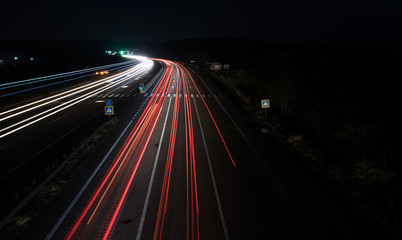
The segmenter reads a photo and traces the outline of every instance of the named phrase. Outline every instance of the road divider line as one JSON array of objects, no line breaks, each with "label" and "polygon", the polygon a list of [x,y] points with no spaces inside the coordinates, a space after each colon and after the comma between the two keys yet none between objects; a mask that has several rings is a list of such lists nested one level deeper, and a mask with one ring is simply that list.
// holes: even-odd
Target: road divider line
[{"label": "road divider line", "polygon": [[171,104],[171,98],[170,98],[166,115],[160,139],[158,148],[153,167],[149,185],[147,191],[147,193],[142,213],[139,226],[137,233],[136,240],[140,240],[141,238],[144,223],[148,207],[150,195],[153,184],[156,168],[158,161],[161,147],[167,121]]},{"label": "road divider line", "polygon": [[57,121],[66,116],[66,114],[65,114],[60,117],[50,122],[50,124],[51,124]]},{"label": "road divider line", "polygon": [[[227,145],[226,146],[226,142],[223,137],[215,120],[206,102],[203,98],[201,98],[215,126],[218,133],[221,138],[223,145],[224,145],[228,155],[231,161],[234,166],[235,168],[236,166],[236,165],[232,156]],[[201,94],[194,80],[189,71],[185,68],[184,68],[188,74],[194,86],[199,94]]]},{"label": "road divider line", "polygon": [[193,100],[195,107],[197,117],[199,125],[200,125],[200,130],[203,141],[203,143],[205,150],[209,168],[213,185],[216,199],[220,216],[221,222],[225,237],[225,240],[229,240],[229,236],[225,220],[219,195],[217,188],[216,180],[215,179],[209,154],[208,149],[205,138],[201,121],[199,115],[198,108],[195,100],[193,97]]}]

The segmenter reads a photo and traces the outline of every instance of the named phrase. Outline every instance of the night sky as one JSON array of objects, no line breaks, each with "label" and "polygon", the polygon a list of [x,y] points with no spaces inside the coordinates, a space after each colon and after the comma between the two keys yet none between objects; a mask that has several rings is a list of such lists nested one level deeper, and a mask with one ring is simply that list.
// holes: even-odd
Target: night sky
[{"label": "night sky", "polygon": [[111,1],[50,1],[46,0],[32,1],[16,1],[1,2],[1,12],[0,16],[1,26],[0,40],[90,40],[123,41],[143,40],[160,41],[199,37],[226,38],[255,38],[273,41],[385,41],[401,42],[402,32],[400,28],[402,21],[402,1],[301,1],[297,0],[279,1],[257,1],[253,0],[241,1],[212,1],[208,0],[166,1],[157,0],[144,2],[115,0]]}]

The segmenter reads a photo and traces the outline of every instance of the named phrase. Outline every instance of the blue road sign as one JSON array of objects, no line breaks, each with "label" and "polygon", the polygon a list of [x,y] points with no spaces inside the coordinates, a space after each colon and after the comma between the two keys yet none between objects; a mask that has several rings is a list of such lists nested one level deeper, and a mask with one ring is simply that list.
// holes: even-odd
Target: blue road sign
[{"label": "blue road sign", "polygon": [[106,99],[105,102],[105,106],[113,106],[113,102],[112,99]]},{"label": "blue road sign", "polygon": [[105,106],[105,115],[114,115],[114,107],[112,106]]},{"label": "blue road sign", "polygon": [[269,108],[270,106],[270,100],[268,99],[263,99],[265,100],[261,100],[261,104],[262,108]]}]

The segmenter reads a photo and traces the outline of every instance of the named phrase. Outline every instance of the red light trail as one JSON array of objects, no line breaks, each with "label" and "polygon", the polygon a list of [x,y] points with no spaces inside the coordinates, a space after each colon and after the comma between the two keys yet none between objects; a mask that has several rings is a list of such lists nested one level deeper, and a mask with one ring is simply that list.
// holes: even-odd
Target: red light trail
[{"label": "red light trail", "polygon": [[[166,70],[142,114],[122,146],[110,167],[71,228],[65,239],[85,239],[95,234],[98,239],[106,239],[110,238],[119,215],[140,165],[163,109],[168,95],[174,91],[176,96],[173,109],[168,148],[165,165],[163,181],[154,232],[153,239],[162,239],[165,216],[168,210],[169,189],[171,185],[172,168],[175,158],[175,154],[185,154],[186,170],[186,201],[187,209],[186,232],[187,239],[199,239],[199,207],[197,185],[196,158],[194,140],[193,118],[189,82],[194,85],[197,91],[201,95],[199,90],[187,69],[181,65],[166,60],[156,59],[162,62]],[[176,142],[179,125],[179,115],[184,115],[185,145],[185,152],[175,151]],[[236,166],[220,131],[204,99],[201,98],[216,128],[228,154],[234,166]],[[98,230],[94,225],[94,219],[103,219],[102,227]],[[176,77],[172,76],[176,70]]]},{"label": "red light trail", "polygon": [[[201,98],[215,126],[221,138],[222,142],[223,143],[228,154],[234,166],[236,167],[236,165],[232,156],[231,155],[229,150],[223,137],[215,120],[208,106],[203,98]],[[184,68],[190,78],[198,93],[201,95],[201,94],[191,75],[186,68]]]}]

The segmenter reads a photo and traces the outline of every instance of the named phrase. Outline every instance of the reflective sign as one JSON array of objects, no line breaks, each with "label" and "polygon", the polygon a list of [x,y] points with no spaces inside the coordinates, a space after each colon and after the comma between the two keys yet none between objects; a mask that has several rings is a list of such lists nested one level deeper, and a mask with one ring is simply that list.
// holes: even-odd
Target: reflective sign
[{"label": "reflective sign", "polygon": [[264,99],[266,100],[261,100],[261,104],[262,108],[269,108],[270,106],[270,100],[268,99]]},{"label": "reflective sign", "polygon": [[114,107],[112,106],[105,106],[105,115],[114,115]]},{"label": "reflective sign", "polygon": [[105,106],[113,106],[113,102],[112,99],[106,99],[105,102]]}]

